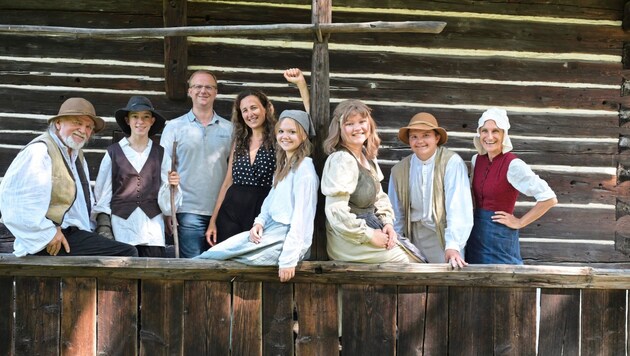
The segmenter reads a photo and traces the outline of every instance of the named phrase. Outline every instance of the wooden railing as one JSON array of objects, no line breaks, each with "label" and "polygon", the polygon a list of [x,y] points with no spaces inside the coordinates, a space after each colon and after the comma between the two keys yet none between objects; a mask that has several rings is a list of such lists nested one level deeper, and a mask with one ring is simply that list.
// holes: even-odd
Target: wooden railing
[{"label": "wooden railing", "polygon": [[470,266],[461,270],[451,270],[445,265],[363,265],[332,262],[303,262],[292,283],[278,283],[277,268],[245,266],[237,263],[172,259],[82,257],[16,257],[0,254],[0,331],[0,354],[7,355],[261,355],[422,355],[579,355],[626,355],[627,290],[630,286],[630,270],[601,269],[586,267],[520,266]]}]

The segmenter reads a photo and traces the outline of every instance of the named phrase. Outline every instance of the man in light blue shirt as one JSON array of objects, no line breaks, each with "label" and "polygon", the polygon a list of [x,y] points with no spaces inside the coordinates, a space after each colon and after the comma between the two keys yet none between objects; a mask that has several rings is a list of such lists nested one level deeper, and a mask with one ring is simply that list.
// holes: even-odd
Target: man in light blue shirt
[{"label": "man in light blue shirt", "polygon": [[168,122],[162,134],[160,143],[165,149],[165,153],[171,155],[174,141],[177,141],[177,170],[180,176],[180,187],[182,191],[182,203],[177,212],[180,257],[191,258],[208,249],[205,239],[205,233],[222,183],[227,171],[232,131],[231,122],[219,116],[212,108],[218,92],[216,76],[204,70],[193,73],[188,81],[188,95],[192,100],[192,109],[182,116]]}]

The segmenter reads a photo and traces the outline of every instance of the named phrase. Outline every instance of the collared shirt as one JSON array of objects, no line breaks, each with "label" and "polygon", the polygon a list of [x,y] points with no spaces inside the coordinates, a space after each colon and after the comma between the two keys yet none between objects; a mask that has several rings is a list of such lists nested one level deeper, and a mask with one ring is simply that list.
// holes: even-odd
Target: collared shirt
[{"label": "collared shirt", "polygon": [[[461,252],[464,248],[473,226],[473,207],[467,168],[463,160],[457,155],[453,155],[447,164],[444,179],[446,218],[445,237],[445,249],[454,249]],[[410,164],[410,175],[409,179],[410,189],[411,222],[421,222],[423,226],[435,231],[436,227],[432,212],[432,199],[433,175],[435,164],[435,154],[426,161],[420,160],[416,155],[412,156]],[[401,205],[394,186],[394,180],[390,178],[388,192],[396,217],[394,227],[398,234],[404,235],[404,226],[406,219],[406,208]]]},{"label": "collared shirt", "polygon": [[[128,218],[124,219],[115,215],[111,216],[113,234],[116,240],[133,245],[165,246],[164,227],[163,216],[160,214],[151,219],[144,212],[141,208],[136,208]],[[97,199],[97,203],[93,210],[95,214],[104,213],[111,215],[112,183],[112,160],[107,152],[101,163],[95,186],[95,195]],[[165,215],[170,215],[170,186],[168,182],[168,174],[171,164],[171,158],[165,153],[161,163],[161,184],[158,199],[159,207]],[[153,143],[150,139],[147,147],[141,152],[137,152],[131,147],[127,138],[122,138],[119,143],[125,156],[137,172],[141,171],[149,157]],[[175,203],[176,207],[181,203],[182,197],[181,192],[178,188]]]},{"label": "collared shirt", "polygon": [[[9,167],[0,185],[0,206],[3,222],[15,237],[14,248],[14,254],[19,257],[39,252],[51,241],[56,232],[56,227],[52,221],[46,218],[52,190],[52,162],[45,143],[38,142],[26,146],[16,157]],[[86,231],[91,231],[91,223],[78,173],[74,162],[78,157],[78,150],[73,150],[69,155],[67,147],[60,140],[56,134],[51,132],[54,141],[61,149],[62,154],[66,162],[71,169],[76,184],[76,198],[64,217],[61,228],[73,226]],[[83,167],[86,176],[89,181],[88,165],[84,162]],[[90,191],[90,200],[93,204],[93,198]]]},{"label": "collared shirt", "polygon": [[[548,200],[556,197],[556,195],[545,180],[542,179],[536,174],[532,170],[524,161],[518,158],[514,158],[510,163],[507,174],[508,182],[521,193],[527,196],[532,197],[538,202]],[[478,155],[474,155],[471,160],[472,170],[474,171],[476,160]]]},{"label": "collared shirt", "polygon": [[313,233],[319,183],[319,179],[317,175],[311,158],[305,157],[296,170],[291,170],[288,175],[273,188],[265,199],[259,215],[254,222],[260,224],[264,227],[272,220],[290,226],[278,260],[280,268],[294,267],[297,263],[306,253],[311,245]]},{"label": "collared shirt", "polygon": [[209,125],[205,126],[196,118],[191,110],[184,115],[168,122],[162,134],[160,144],[165,148],[165,155],[172,155],[173,142],[177,140],[177,170],[180,176],[180,186],[183,196],[182,204],[178,209],[177,213],[189,213],[210,216],[213,211],[220,188],[226,175],[231,144],[232,123],[215,113]]}]

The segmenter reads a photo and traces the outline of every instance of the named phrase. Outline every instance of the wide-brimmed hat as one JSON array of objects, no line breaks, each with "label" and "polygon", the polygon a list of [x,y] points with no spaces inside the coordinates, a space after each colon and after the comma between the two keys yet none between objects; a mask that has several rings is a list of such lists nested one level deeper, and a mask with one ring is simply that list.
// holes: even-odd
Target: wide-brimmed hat
[{"label": "wide-brimmed hat", "polygon": [[47,120],[49,124],[55,120],[63,117],[72,116],[87,116],[91,118],[94,123],[94,128],[93,132],[95,133],[100,131],[104,128],[105,124],[104,120],[96,115],[94,107],[90,102],[85,99],[76,97],[78,98],[70,98],[65,101],[62,104],[57,115],[52,117]]},{"label": "wide-brimmed hat", "polygon": [[513,148],[512,143],[508,134],[508,130],[510,129],[510,125],[506,110],[499,108],[493,107],[484,112],[478,121],[478,125],[476,134],[473,139],[473,143],[479,154],[483,155],[487,153],[480,141],[480,130],[486,121],[492,120],[496,122],[497,127],[503,130],[502,153],[510,152]]},{"label": "wide-brimmed hat", "polygon": [[311,122],[309,114],[304,111],[298,110],[285,110],[280,114],[279,119],[288,118],[293,119],[301,125],[307,134],[311,138],[316,135],[312,122]]},{"label": "wide-brimmed hat", "polygon": [[129,125],[126,121],[126,118],[130,112],[150,111],[155,119],[154,123],[150,129],[148,135],[151,136],[161,132],[165,125],[165,120],[163,116],[155,110],[150,100],[143,96],[132,96],[129,100],[126,107],[119,109],[115,112],[115,117],[118,124],[121,129],[125,134],[130,135],[131,133],[131,129]]},{"label": "wide-brimmed hat", "polygon": [[446,143],[448,138],[446,130],[438,125],[436,118],[432,114],[424,112],[422,112],[413,116],[409,122],[408,126],[399,129],[398,137],[403,143],[409,144],[409,136],[408,131],[412,129],[423,130],[435,130],[440,134],[440,138],[437,144],[438,146]]}]

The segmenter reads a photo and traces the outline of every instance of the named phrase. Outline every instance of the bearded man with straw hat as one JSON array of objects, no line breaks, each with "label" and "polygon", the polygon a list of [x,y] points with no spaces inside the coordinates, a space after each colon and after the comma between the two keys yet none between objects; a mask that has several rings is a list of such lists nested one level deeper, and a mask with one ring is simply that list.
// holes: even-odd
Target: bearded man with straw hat
[{"label": "bearded man with straw hat", "polygon": [[91,190],[88,167],[83,155],[82,149],[93,133],[98,132],[104,128],[104,120],[96,115],[94,106],[84,98],[69,98],[62,104],[57,115],[48,120],[49,127],[47,131],[26,145],[18,154],[9,167],[0,184],[0,207],[4,223],[14,236],[14,254],[19,257],[27,255],[85,255],[138,256],[135,246],[108,239],[92,232],[93,223],[91,219],[94,198]]}]

